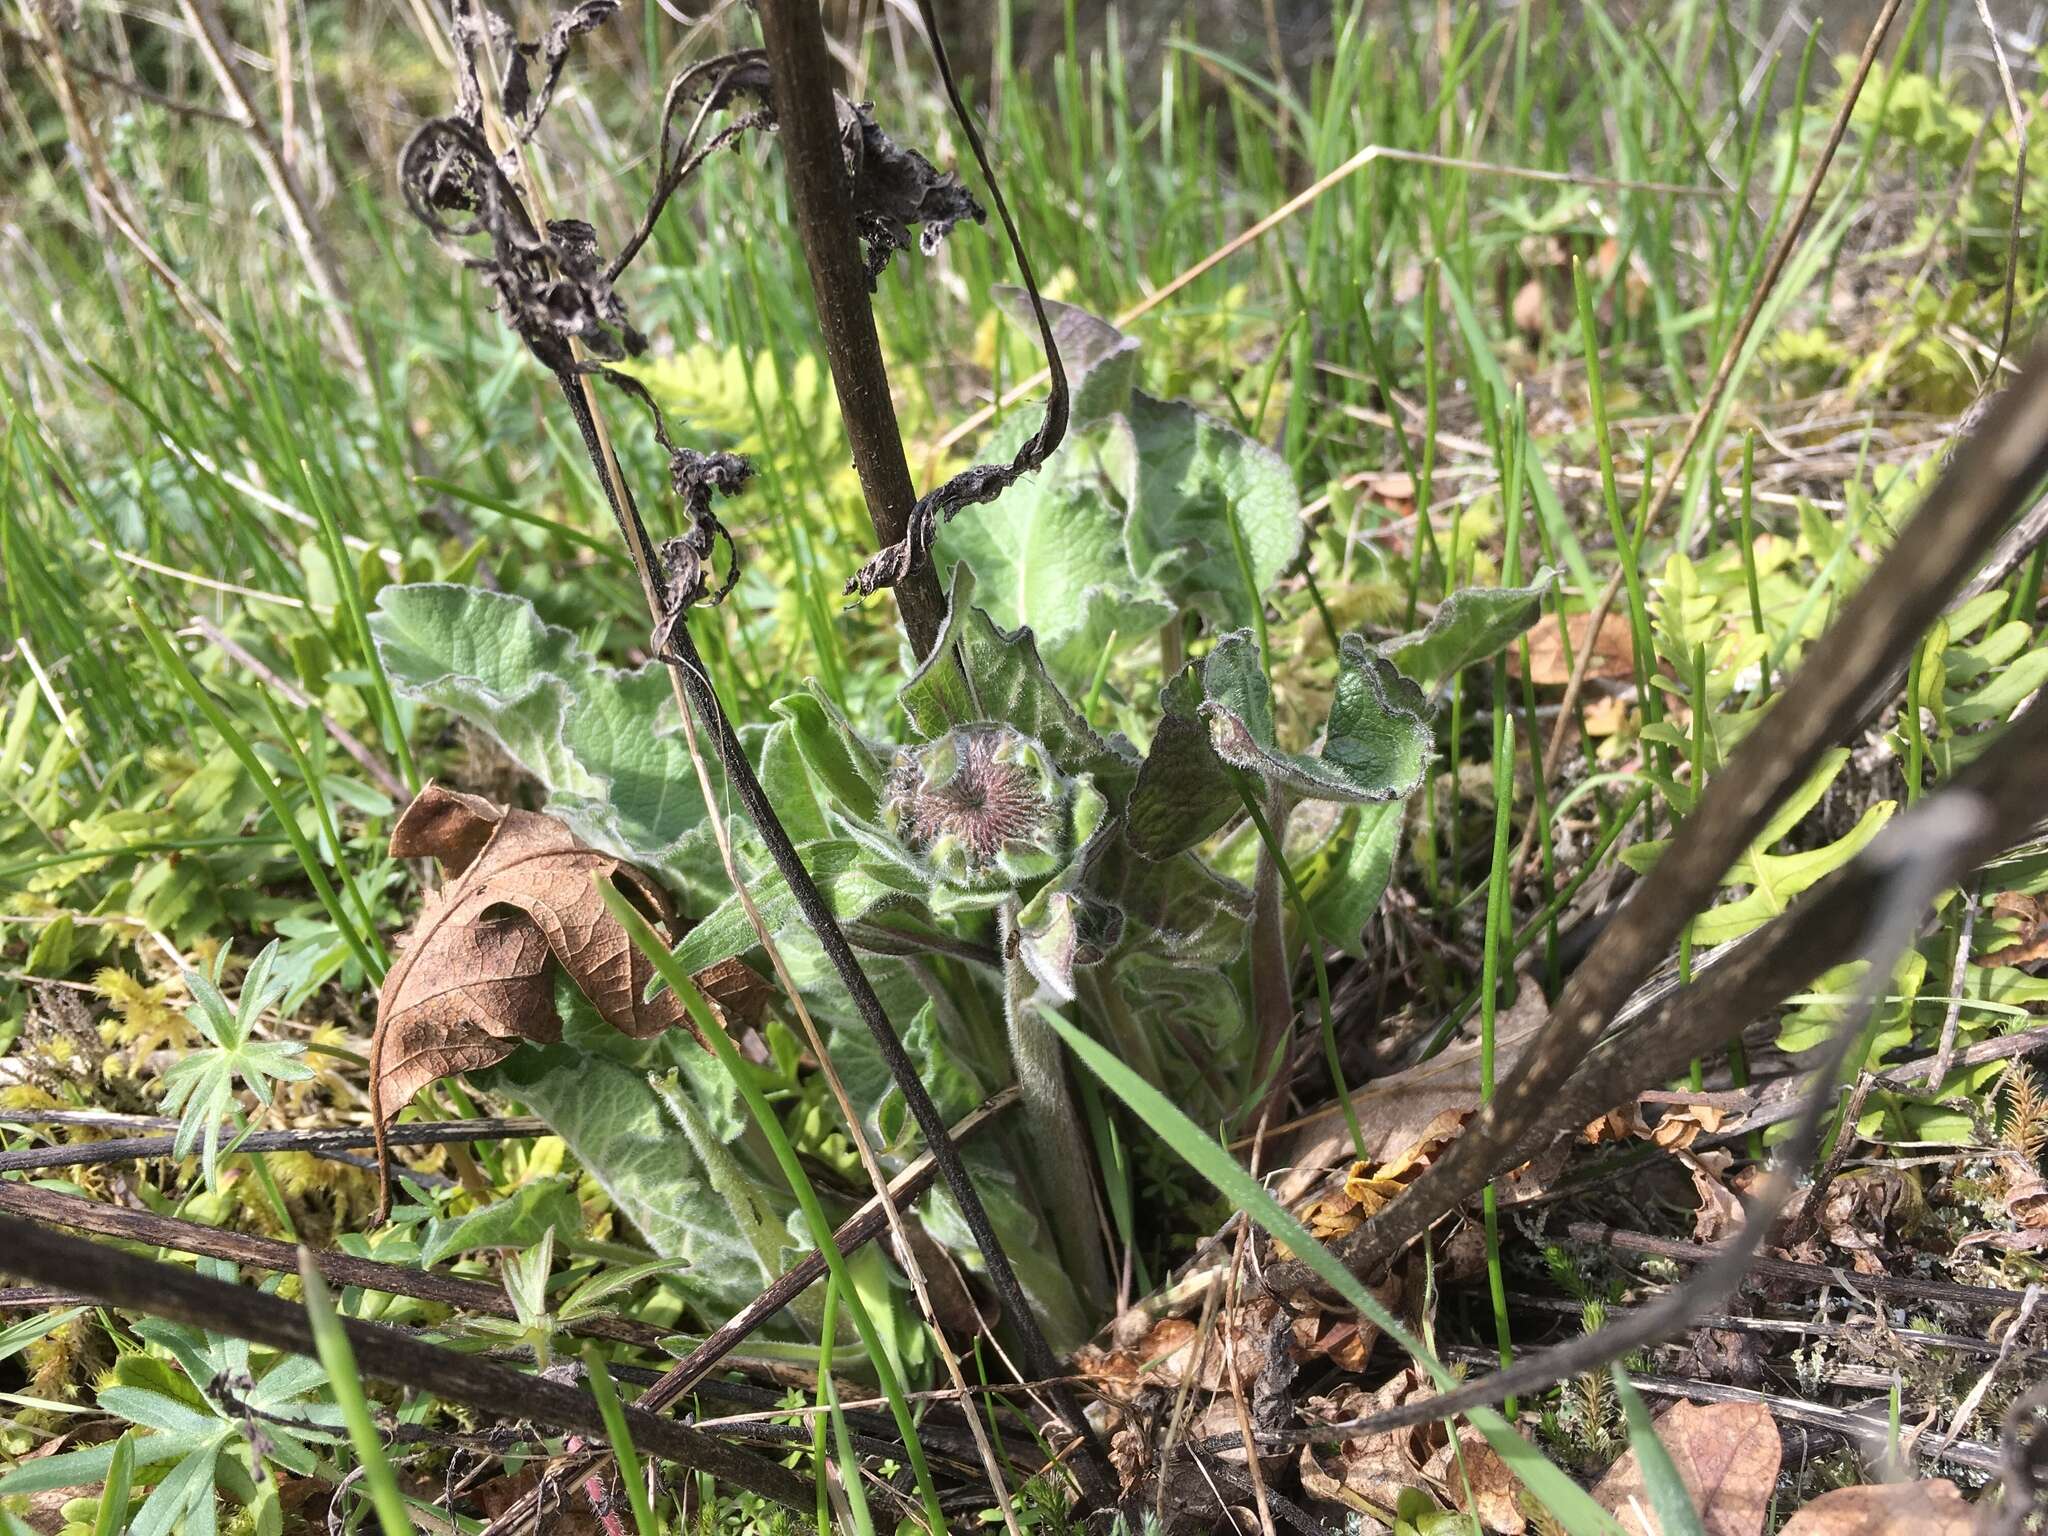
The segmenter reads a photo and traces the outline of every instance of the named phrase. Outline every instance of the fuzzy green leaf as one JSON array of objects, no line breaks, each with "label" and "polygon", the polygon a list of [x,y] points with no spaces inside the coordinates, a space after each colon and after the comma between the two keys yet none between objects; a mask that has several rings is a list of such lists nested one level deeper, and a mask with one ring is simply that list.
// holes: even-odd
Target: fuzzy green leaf
[{"label": "fuzzy green leaf", "polygon": [[[1044,298],[1044,304],[1070,391],[1070,427],[1083,428],[1125,409],[1136,380],[1136,366],[1140,343],[1109,321],[1076,306]],[[1001,284],[990,293],[1018,325],[1035,329],[1036,325],[1025,290]],[[1037,428],[1035,418],[1022,414],[1024,426],[1016,441]],[[992,450],[985,456],[995,460],[1002,455]]]},{"label": "fuzzy green leaf", "polygon": [[720,873],[703,840],[687,837],[704,825],[704,808],[666,669],[653,664],[629,672],[602,665],[581,649],[571,632],[545,624],[525,599],[443,583],[384,588],[369,622],[383,665],[398,693],[446,709],[488,733],[550,792],[548,809],[592,845],[668,875],[695,895],[723,887]]},{"label": "fuzzy green leaf", "polygon": [[[917,901],[926,894],[922,885],[903,865],[884,859],[868,846],[846,838],[804,845],[797,851],[832,911],[842,923],[858,922],[883,904]],[[734,894],[688,932],[675,951],[677,962],[691,974],[756,947],[759,939],[739,897]],[[750,887],[754,902],[771,934],[778,938],[803,921],[794,895],[779,874],[770,872],[757,878]]]},{"label": "fuzzy green leaf", "polygon": [[760,1291],[762,1269],[754,1249],[739,1231],[686,1138],[680,1136],[646,1076],[607,1059],[583,1055],[560,1045],[522,1048],[501,1065],[474,1075],[481,1083],[523,1102],[557,1134],[659,1257],[689,1261],[675,1277],[706,1317],[726,1317]]},{"label": "fuzzy green leaf", "polygon": [[1256,644],[1247,630],[1220,639],[1204,665],[1202,715],[1208,724],[1211,743],[1224,763],[1253,772],[1300,797],[1345,802],[1381,802],[1402,799],[1419,785],[1433,745],[1428,706],[1419,687],[1355,636],[1343,637],[1336,690],[1320,751],[1313,755],[1283,750],[1277,743],[1271,694]]},{"label": "fuzzy green leaf", "polygon": [[1364,932],[1387,889],[1399,849],[1406,807],[1404,802],[1385,802],[1358,807],[1353,825],[1326,877],[1310,894],[1309,905],[1320,938],[1356,959],[1365,959]]},{"label": "fuzzy green leaf", "polygon": [[931,740],[960,725],[999,721],[1042,743],[1061,771],[1070,775],[1093,773],[1106,794],[1116,798],[1115,786],[1128,780],[1134,767],[1123,749],[1098,735],[1049,675],[1040,658],[1034,635],[1028,627],[1006,632],[973,603],[977,583],[972,569],[963,562],[953,568],[948,616],[930,658],[900,691],[901,702],[921,736]]},{"label": "fuzzy green leaf", "polygon": [[[992,514],[958,519],[944,527],[934,551],[942,572],[964,562],[976,576],[976,599],[998,627],[1031,629],[1050,674],[1064,687],[1079,692],[1088,686],[1103,653],[1115,636],[1127,642],[1155,631],[1175,613],[1163,592],[1136,577],[1126,553],[1123,512],[1111,502],[1101,435],[1075,431],[1039,472],[1012,485]],[[1014,416],[988,437],[981,450],[992,461],[1009,459],[1037,425],[1029,416]]]},{"label": "fuzzy green leaf", "polygon": [[1216,755],[1200,713],[1203,698],[1202,663],[1191,663],[1159,691],[1161,718],[1131,796],[1126,815],[1127,836],[1133,850],[1145,858],[1160,859],[1195,846],[1226,824],[1240,809],[1241,799]]},{"label": "fuzzy green leaf", "polygon": [[1526,587],[1464,588],[1449,595],[1424,630],[1383,644],[1380,649],[1404,675],[1415,680],[1433,698],[1463,668],[1493,656],[1534,624],[1557,573],[1545,567]]},{"label": "fuzzy green leaf", "polygon": [[526,1248],[537,1242],[548,1230],[565,1237],[581,1234],[582,1214],[572,1183],[564,1179],[539,1179],[520,1186],[509,1197],[453,1220],[431,1220],[421,1243],[419,1263],[430,1266],[449,1255],[487,1248]]},{"label": "fuzzy green leaf", "polygon": [[1133,390],[1121,431],[1111,432],[1110,455],[1127,510],[1125,537],[1131,569],[1182,608],[1196,608],[1220,626],[1250,625],[1265,594],[1298,553],[1302,539],[1299,494],[1284,461],[1269,448],[1183,402],[1159,400]]}]

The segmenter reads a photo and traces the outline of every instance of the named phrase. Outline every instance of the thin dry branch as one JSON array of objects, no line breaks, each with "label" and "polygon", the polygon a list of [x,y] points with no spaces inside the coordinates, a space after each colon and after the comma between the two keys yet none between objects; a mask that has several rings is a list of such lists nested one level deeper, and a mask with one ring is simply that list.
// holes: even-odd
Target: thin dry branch
[{"label": "thin dry branch", "polygon": [[[69,1237],[16,1217],[0,1214],[0,1269],[22,1278],[78,1294],[117,1309],[165,1318],[309,1358],[318,1352],[305,1310],[281,1298],[129,1253],[115,1246]],[[499,1419],[511,1419],[514,1407],[527,1420],[604,1439],[607,1427],[593,1398],[574,1387],[422,1341],[391,1327],[343,1319],[359,1370],[369,1378],[465,1404]],[[703,1433],[640,1409],[627,1408],[627,1423],[638,1447],[763,1497],[808,1518],[816,1509],[816,1492],[808,1482],[773,1461],[735,1449]]]},{"label": "thin dry branch", "polygon": [[[22,1182],[0,1181],[0,1212],[33,1221],[286,1274],[297,1272],[299,1249],[288,1243],[44,1190]],[[363,1259],[331,1250],[310,1253],[323,1276],[336,1283],[422,1300],[502,1318],[516,1318],[516,1313],[502,1287],[427,1270]],[[568,1326],[567,1332],[657,1348],[668,1331],[613,1316],[594,1316]]]}]

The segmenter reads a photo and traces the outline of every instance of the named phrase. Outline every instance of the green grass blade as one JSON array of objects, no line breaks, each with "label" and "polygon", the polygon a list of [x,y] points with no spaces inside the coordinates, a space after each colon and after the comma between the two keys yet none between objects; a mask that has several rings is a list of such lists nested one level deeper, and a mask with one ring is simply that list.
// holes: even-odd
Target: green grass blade
[{"label": "green grass blade", "polygon": [[[1080,1060],[1106,1084],[1187,1163],[1423,1367],[1441,1390],[1455,1384],[1450,1371],[1253,1177],[1216,1141],[1157,1089],[1145,1081],[1100,1044],[1054,1014],[1047,1018]],[[1588,1494],[1490,1410],[1476,1410],[1468,1416],[1515,1473],[1573,1535],[1619,1536],[1621,1528]]]},{"label": "green grass blade", "polygon": [[685,1005],[702,1036],[734,1082],[767,1141],[803,1213],[810,1233],[839,1289],[840,1300],[855,1325],[895,1419],[934,1531],[943,1532],[947,1527],[901,1384],[880,1334],[863,1302],[834,1238],[833,1227],[778,1117],[692,982],[634,907],[608,881],[598,880],[595,885],[606,906],[666,984]]},{"label": "green grass blade", "polygon": [[1704,1528],[1688,1491],[1670,1455],[1660,1439],[1641,1396],[1635,1390],[1618,1361],[1609,1368],[1625,1413],[1631,1442],[1656,1521],[1664,1536],[1705,1536]]},{"label": "green grass blade", "polygon": [[583,1357],[588,1381],[606,1427],[606,1432],[634,1517],[639,1536],[662,1536],[648,1497],[646,1481],[617,1392],[610,1379],[602,1353],[593,1341],[585,1346]]},{"label": "green grass blade", "polygon": [[404,1499],[374,1423],[350,1343],[326,1285],[309,1249],[299,1248],[299,1268],[306,1306],[320,1359],[364,1471],[365,1480],[385,1536],[416,1536]]}]

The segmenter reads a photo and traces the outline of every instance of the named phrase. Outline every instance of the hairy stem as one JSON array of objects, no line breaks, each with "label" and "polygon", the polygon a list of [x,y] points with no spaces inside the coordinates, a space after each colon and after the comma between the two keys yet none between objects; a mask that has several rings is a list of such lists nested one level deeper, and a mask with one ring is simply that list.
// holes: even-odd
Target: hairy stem
[{"label": "hairy stem", "polygon": [[1084,1138],[1081,1118],[1070,1088],[1063,1048],[1032,999],[1037,985],[1019,958],[1010,953],[1017,930],[1018,901],[1012,896],[1000,910],[1005,965],[1004,992],[1008,1043],[1020,1090],[1025,1119],[1025,1137],[1035,1164],[1034,1181],[1063,1258],[1078,1289],[1094,1305],[1104,1305],[1113,1292],[1104,1254],[1092,1156]]},{"label": "hairy stem", "polygon": [[[1252,927],[1249,944],[1253,1014],[1258,1030],[1258,1046],[1254,1061],[1255,1082],[1265,1090],[1250,1123],[1252,1131],[1281,1109],[1286,1087],[1285,1063],[1295,1015],[1292,991],[1292,962],[1288,953],[1282,899],[1282,876],[1276,857],[1277,838],[1283,836],[1288,809],[1283,790],[1269,791],[1263,815],[1273,838],[1261,838],[1254,875]],[[1242,786],[1248,811],[1254,807],[1254,790]]]}]

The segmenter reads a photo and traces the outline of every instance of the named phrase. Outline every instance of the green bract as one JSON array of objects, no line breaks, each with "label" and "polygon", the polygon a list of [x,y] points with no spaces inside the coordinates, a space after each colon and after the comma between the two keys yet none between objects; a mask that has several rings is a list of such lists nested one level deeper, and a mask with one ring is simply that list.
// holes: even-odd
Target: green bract
[{"label": "green bract", "polygon": [[903,846],[926,861],[936,881],[967,893],[1018,892],[1053,875],[1099,825],[1106,803],[1089,781],[1066,779],[1041,743],[1004,724],[984,724],[954,729],[932,742],[898,751],[888,777],[883,823]]}]

